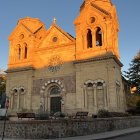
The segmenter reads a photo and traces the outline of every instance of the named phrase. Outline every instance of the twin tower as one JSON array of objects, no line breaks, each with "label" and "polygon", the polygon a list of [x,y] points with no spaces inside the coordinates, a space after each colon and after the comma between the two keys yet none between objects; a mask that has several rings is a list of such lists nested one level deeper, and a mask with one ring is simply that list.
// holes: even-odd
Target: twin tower
[{"label": "twin tower", "polygon": [[60,111],[72,114],[78,111],[88,111],[90,114],[97,113],[99,109],[106,109],[110,111],[116,111],[123,112],[126,106],[125,99],[124,86],[122,82],[121,71],[122,63],[121,65],[118,47],[118,39],[119,25],[115,7],[110,0],[85,0],[81,6],[79,15],[74,22],[76,34],[76,38],[75,38],[60,28],[56,23],[56,19],[54,19],[52,24],[49,29],[46,30],[45,25],[39,19],[27,17],[19,20],[17,25],[9,37],[10,44],[9,59],[7,74],[8,75],[7,82],[7,93],[9,93],[11,113],[13,113],[23,109],[31,110],[35,111],[39,109],[41,104],[44,110],[53,113]]}]

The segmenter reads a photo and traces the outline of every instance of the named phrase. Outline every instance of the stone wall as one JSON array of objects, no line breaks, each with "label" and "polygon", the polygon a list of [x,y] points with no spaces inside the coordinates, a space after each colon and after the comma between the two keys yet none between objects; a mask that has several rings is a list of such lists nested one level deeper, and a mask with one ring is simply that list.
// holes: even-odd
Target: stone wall
[{"label": "stone wall", "polygon": [[[140,117],[125,117],[123,118],[117,118],[97,119],[77,120],[58,120],[38,121],[34,120],[26,121],[21,120],[19,121],[8,121],[6,122],[5,137],[12,138],[30,138],[34,139],[41,138],[55,138],[66,137],[77,136],[94,134],[96,133],[110,131],[115,130],[124,129],[132,127],[136,127],[140,126]],[[3,127],[3,121],[1,121],[0,124],[0,135],[2,135]]]},{"label": "stone wall", "polygon": [[65,87],[67,93],[75,93],[76,91],[76,78],[75,80],[76,76],[74,75],[72,76],[63,76],[52,78],[37,79],[36,78],[33,82],[33,95],[39,95],[40,93],[41,87],[47,82],[53,80],[51,79],[55,80],[58,80],[62,82]]}]

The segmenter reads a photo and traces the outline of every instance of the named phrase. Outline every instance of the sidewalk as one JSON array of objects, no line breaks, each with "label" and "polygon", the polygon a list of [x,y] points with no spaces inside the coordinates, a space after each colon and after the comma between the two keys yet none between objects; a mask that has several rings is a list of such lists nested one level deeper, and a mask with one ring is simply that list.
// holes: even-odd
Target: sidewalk
[{"label": "sidewalk", "polygon": [[[132,128],[121,130],[110,131],[108,132],[95,134],[93,135],[82,136],[74,137],[63,138],[53,139],[46,139],[49,140],[104,140],[109,138],[113,138],[116,137],[126,135],[135,133],[140,132],[140,127],[135,127],[133,128]],[[4,138],[4,140],[25,140],[23,139],[18,139]],[[42,139],[34,139],[37,140],[44,140]],[[30,139],[25,139],[28,140],[32,140]]]}]

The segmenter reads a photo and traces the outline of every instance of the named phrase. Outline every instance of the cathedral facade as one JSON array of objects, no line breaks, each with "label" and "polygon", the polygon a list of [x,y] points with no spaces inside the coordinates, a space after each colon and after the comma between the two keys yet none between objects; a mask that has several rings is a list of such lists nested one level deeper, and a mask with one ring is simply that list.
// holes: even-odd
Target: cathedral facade
[{"label": "cathedral facade", "polygon": [[9,60],[7,72],[7,92],[10,99],[10,109],[12,113],[21,111],[24,109],[36,112],[41,106],[45,112],[46,111],[53,113],[60,111],[72,114],[78,111],[87,111],[91,114],[96,114],[99,109],[106,109],[110,111],[125,112],[126,106],[124,88],[122,81],[121,71],[122,63],[121,64],[118,48],[118,39],[119,25],[115,7],[110,0],[84,0],[84,1],[80,8],[80,13],[74,22],[76,34],[76,38],[75,38],[60,28],[57,24],[55,18],[53,21],[49,29],[46,29],[44,24],[39,19],[27,17],[19,20],[17,25],[9,37],[10,44],[9,53]]}]

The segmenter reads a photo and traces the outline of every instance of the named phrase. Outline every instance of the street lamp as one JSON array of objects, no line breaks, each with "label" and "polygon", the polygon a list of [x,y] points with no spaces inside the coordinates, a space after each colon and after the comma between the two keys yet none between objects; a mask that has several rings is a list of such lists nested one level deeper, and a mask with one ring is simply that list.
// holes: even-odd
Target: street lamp
[{"label": "street lamp", "polygon": [[2,136],[2,140],[4,139],[5,133],[5,128],[7,116],[7,112],[9,107],[9,97],[6,97],[5,108],[6,109],[5,112],[4,123]]}]

